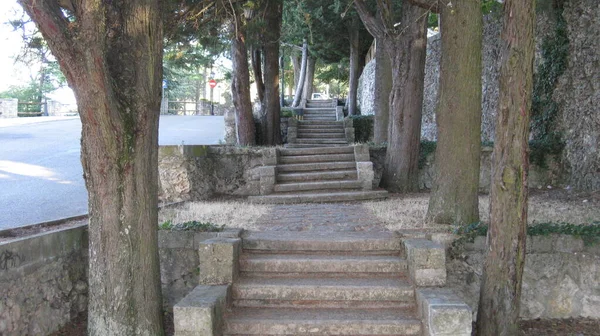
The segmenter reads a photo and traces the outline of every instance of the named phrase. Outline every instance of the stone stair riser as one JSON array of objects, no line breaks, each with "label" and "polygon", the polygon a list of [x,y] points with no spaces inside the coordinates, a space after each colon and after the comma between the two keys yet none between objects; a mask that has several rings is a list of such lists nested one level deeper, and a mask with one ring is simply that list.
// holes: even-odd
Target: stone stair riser
[{"label": "stone stair riser", "polygon": [[300,191],[317,190],[340,189],[360,189],[361,185],[360,181],[354,180],[347,181],[322,181],[303,183],[277,184],[273,187],[275,192],[285,192]]},{"label": "stone stair riser", "polygon": [[277,165],[277,172],[281,173],[290,172],[313,171],[321,170],[340,169],[352,169],[356,167],[356,162],[318,162],[316,163],[309,163],[289,164],[285,164]]},{"label": "stone stair riser", "polygon": [[305,256],[274,256],[272,255],[268,257],[254,256],[245,256],[240,261],[240,270],[247,272],[292,273],[323,273],[336,272],[340,273],[344,272],[353,273],[398,273],[407,271],[407,266],[406,262],[398,257],[350,257],[352,258],[342,257],[312,258]]},{"label": "stone stair riser", "polygon": [[340,309],[392,309],[396,308],[405,309],[415,309],[416,307],[415,302],[397,301],[293,301],[271,300],[233,300],[232,307],[253,308],[292,308],[296,309],[300,308],[313,309],[317,308]]},{"label": "stone stair riser", "polygon": [[350,162],[354,161],[354,153],[350,154],[338,154],[308,155],[290,156],[292,155],[280,156],[279,160],[281,164],[306,163],[332,162]]},{"label": "stone stair riser", "polygon": [[297,182],[308,181],[331,180],[353,179],[357,179],[357,175],[356,171],[346,170],[342,170],[340,171],[329,171],[317,172],[295,173],[277,174],[276,177],[277,182]]},{"label": "stone stair riser", "polygon": [[302,149],[285,149],[287,148],[280,149],[280,156],[296,156],[305,155],[328,154],[354,154],[354,149],[348,145],[344,147],[326,148]]}]

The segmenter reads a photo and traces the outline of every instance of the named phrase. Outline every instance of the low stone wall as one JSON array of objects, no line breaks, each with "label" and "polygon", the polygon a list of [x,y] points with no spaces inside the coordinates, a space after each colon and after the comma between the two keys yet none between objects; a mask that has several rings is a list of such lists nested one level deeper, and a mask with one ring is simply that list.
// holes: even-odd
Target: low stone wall
[{"label": "low stone wall", "polygon": [[255,148],[245,147],[192,145],[190,146],[160,146],[159,151],[159,169],[160,185],[159,200],[166,203],[170,202],[187,201],[206,199],[216,194],[236,195],[238,196],[259,195],[260,189],[260,173],[258,168],[262,166],[265,153],[270,152],[268,148]]},{"label": "low stone wall", "polygon": [[[553,186],[560,185],[563,181],[563,174],[561,166],[556,158],[552,156],[547,156],[546,160],[547,166],[546,168],[530,164],[529,177],[529,187],[534,188],[544,188],[549,185]],[[479,191],[485,193],[489,193],[491,180],[491,165],[492,147],[483,147],[481,154]],[[378,186],[381,180],[386,152],[386,147],[370,147],[370,154],[375,176],[374,181],[374,187]],[[432,188],[434,174],[434,153],[428,155],[423,166],[419,171],[419,188],[423,190]]]},{"label": "low stone wall", "polygon": [[[0,243],[0,335],[48,335],[59,329],[80,313],[87,309],[88,289],[88,239],[87,224],[74,227],[6,241]],[[176,303],[184,297],[198,285],[200,259],[198,250],[203,241],[219,237],[228,238],[237,238],[241,230],[232,229],[216,233],[208,233],[185,231],[159,231],[159,252],[163,301],[163,308],[170,311]]]},{"label": "low stone wall", "polygon": [[[549,318],[564,318],[579,317],[600,318],[600,245],[586,246],[581,238],[565,235],[551,235],[547,236],[528,236],[527,251],[523,281],[520,317],[524,319]],[[449,255],[447,284],[466,302],[476,311],[478,301],[485,247],[485,237],[477,237],[474,243],[451,249]]]},{"label": "low stone wall", "polygon": [[55,331],[87,308],[87,225],[81,225],[76,227],[48,233],[44,233],[0,243],[0,335],[46,335]]}]

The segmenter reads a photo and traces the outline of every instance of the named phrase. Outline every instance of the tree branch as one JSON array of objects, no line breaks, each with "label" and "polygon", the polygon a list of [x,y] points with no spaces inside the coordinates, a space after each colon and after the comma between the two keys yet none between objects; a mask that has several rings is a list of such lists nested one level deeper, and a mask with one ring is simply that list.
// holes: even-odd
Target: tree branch
[{"label": "tree branch", "polygon": [[414,5],[430,11],[434,13],[439,13],[440,9],[440,6],[446,5],[446,4],[450,2],[451,1],[445,0],[409,0],[407,1]]},{"label": "tree branch", "polygon": [[60,63],[68,79],[74,76],[75,72],[73,68],[76,63],[76,49],[75,40],[67,19],[64,15],[58,0],[18,0],[18,2],[32,19],[47,42],[50,49],[57,59],[65,61]]},{"label": "tree branch", "polygon": [[368,9],[363,0],[354,0],[355,7],[364,25],[371,35],[377,39],[383,38],[385,29],[383,24],[380,20],[370,13],[369,9]]}]

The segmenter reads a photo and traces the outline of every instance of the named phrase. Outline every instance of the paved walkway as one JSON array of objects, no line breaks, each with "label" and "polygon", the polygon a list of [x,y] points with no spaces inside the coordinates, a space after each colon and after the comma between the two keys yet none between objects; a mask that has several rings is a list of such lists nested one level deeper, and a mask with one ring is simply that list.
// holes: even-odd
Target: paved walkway
[{"label": "paved walkway", "polygon": [[345,203],[326,203],[324,204],[303,204],[281,205],[274,205],[270,212],[262,216],[257,220],[256,224],[261,231],[317,231],[328,232],[351,231],[386,231],[382,222],[373,215],[371,211],[359,203],[343,204]]}]

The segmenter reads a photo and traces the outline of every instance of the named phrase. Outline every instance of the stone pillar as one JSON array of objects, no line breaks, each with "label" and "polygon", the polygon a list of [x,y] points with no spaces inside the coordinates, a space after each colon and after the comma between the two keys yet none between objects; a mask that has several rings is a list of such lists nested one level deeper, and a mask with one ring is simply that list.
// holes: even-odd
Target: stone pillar
[{"label": "stone pillar", "polygon": [[47,115],[50,116],[61,116],[62,114],[62,105],[60,102],[48,99],[47,101],[46,99],[46,105]]},{"label": "stone pillar", "polygon": [[344,120],[343,106],[335,106],[336,110],[336,119],[337,121],[341,121]]},{"label": "stone pillar", "polygon": [[235,117],[235,111],[232,109],[227,109],[224,114],[225,132],[224,137],[225,143],[233,145],[237,143],[237,137]]},{"label": "stone pillar", "polygon": [[227,307],[230,289],[228,285],[222,286],[198,286],[182,300],[173,307],[174,333],[175,336],[187,336],[198,335],[215,336],[222,335],[223,319],[223,315]]},{"label": "stone pillar", "polygon": [[264,166],[259,168],[260,174],[260,195],[267,195],[273,193],[274,187],[276,180],[276,166]]},{"label": "stone pillar", "polygon": [[14,118],[18,117],[18,99],[14,98],[8,98],[6,99],[0,99],[0,118]]},{"label": "stone pillar", "polygon": [[233,283],[237,279],[239,268],[238,270],[241,241],[239,238],[231,238],[219,237],[217,238],[209,239],[199,243],[198,254],[199,252],[199,284],[204,285],[220,285]]},{"label": "stone pillar", "polygon": [[288,127],[287,139],[287,143],[296,143],[297,135],[297,126],[298,122],[296,118],[292,117],[293,118],[289,118]]},{"label": "stone pillar", "polygon": [[373,164],[370,159],[369,146],[364,144],[359,145],[354,145],[354,153],[356,164],[358,179],[361,183],[363,190],[372,190],[373,186],[374,175]]},{"label": "stone pillar", "polygon": [[418,311],[422,319],[424,330],[423,335],[428,336],[445,336],[449,335],[458,336],[470,336],[472,332],[472,312],[469,306],[450,290],[441,288],[429,288],[425,289],[417,289],[416,293],[417,299]]},{"label": "stone pillar", "polygon": [[446,282],[446,271],[445,250],[443,245],[424,239],[410,239],[404,241],[405,249],[408,263],[409,275],[414,284],[419,287],[444,286]]}]

